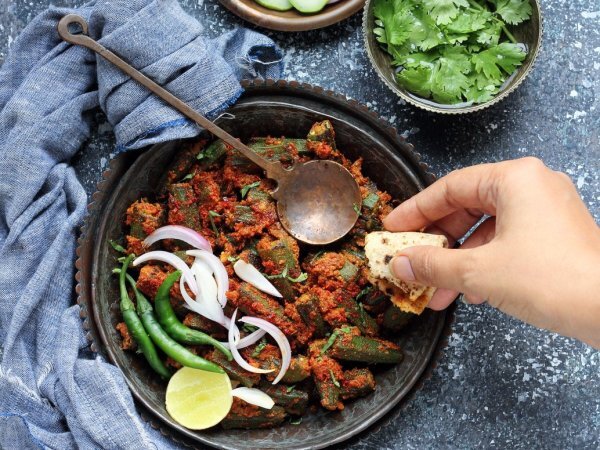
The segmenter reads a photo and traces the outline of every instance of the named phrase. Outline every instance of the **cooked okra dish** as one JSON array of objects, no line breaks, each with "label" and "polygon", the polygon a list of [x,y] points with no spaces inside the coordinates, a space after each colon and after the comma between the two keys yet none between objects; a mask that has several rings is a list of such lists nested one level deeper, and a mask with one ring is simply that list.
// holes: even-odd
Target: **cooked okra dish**
[{"label": "cooked okra dish", "polygon": [[[279,221],[275,203],[270,194],[276,185],[256,166],[220,140],[210,142],[199,140],[182,146],[154,198],[140,198],[128,207],[124,220],[127,232],[122,242],[110,242],[121,257],[114,271],[120,285],[122,321],[115,326],[124,350],[138,353],[158,376],[168,381],[165,406],[175,421],[194,430],[219,424],[224,428],[269,428],[285,423],[298,424],[302,416],[320,407],[332,411],[344,409],[344,403],[368,395],[377,389],[373,369],[402,363],[402,349],[392,341],[414,316],[392,304],[387,296],[371,284],[364,249],[366,233],[382,229],[382,220],[392,209],[391,198],[362,173],[362,160],[350,161],[337,147],[331,122],[314,123],[305,140],[280,137],[255,137],[246,142],[251,149],[267,159],[287,165],[317,159],[335,160],[347,168],[359,184],[363,204],[355,205],[359,219],[349,234],[339,241],[324,247],[312,247],[299,242],[286,232]],[[196,393],[208,386],[192,382],[208,374],[219,383],[219,405],[226,404],[220,417],[208,419],[202,413],[211,405],[211,392]],[[196,370],[185,376],[174,376],[179,370]]]}]

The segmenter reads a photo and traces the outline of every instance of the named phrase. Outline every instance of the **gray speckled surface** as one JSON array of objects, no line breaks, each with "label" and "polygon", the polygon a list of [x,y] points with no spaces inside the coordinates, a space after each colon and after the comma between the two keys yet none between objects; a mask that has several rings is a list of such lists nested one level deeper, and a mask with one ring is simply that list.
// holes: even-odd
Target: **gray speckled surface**
[{"label": "gray speckled surface", "polygon": [[[300,34],[269,33],[287,52],[285,78],[317,84],[352,97],[366,104],[390,122],[411,141],[437,175],[468,165],[531,155],[540,156],[551,168],[567,171],[598,222],[600,218],[600,103],[600,5],[597,0],[546,0],[542,5],[545,21],[543,49],[532,75],[512,96],[498,105],[476,115],[448,117],[424,113],[399,101],[382,83],[371,68],[363,49],[359,15],[329,28]],[[391,448],[600,448],[600,353],[574,341],[532,328],[486,307],[461,305],[457,309],[456,322],[450,342],[431,378],[413,401],[388,416],[375,427],[344,446],[355,449]],[[113,142],[111,129],[98,113],[98,130],[74,163],[87,190],[90,194],[111,155]],[[0,0],[0,63],[18,32],[39,12],[49,4],[48,0]],[[182,0],[184,8],[204,23],[208,34],[213,35],[243,24],[213,0]],[[56,1],[55,5],[79,5],[80,1]]]}]

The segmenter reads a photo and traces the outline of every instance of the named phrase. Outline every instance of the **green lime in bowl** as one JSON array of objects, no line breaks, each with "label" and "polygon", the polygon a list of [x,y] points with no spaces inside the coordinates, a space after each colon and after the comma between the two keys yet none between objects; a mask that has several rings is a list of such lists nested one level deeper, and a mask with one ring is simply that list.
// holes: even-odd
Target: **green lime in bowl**
[{"label": "green lime in bowl", "polygon": [[482,110],[504,99],[522,83],[532,69],[540,49],[542,37],[542,18],[538,0],[367,0],[363,18],[363,32],[368,56],[377,73],[389,88],[408,103],[428,111],[449,114],[460,114]]}]

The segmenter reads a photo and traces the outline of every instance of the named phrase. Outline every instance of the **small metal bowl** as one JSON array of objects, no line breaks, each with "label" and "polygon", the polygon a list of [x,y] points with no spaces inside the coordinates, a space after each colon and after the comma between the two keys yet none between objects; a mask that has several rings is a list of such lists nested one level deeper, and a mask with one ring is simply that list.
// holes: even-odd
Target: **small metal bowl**
[{"label": "small metal bowl", "polygon": [[532,17],[527,21],[510,29],[515,37],[526,46],[528,52],[525,61],[507,81],[501,91],[492,99],[483,103],[471,105],[463,103],[452,105],[441,104],[429,99],[422,98],[410,92],[398,84],[395,79],[395,69],[391,64],[392,60],[389,54],[383,49],[373,33],[375,26],[375,20],[373,12],[375,0],[367,0],[363,15],[363,31],[365,47],[370,60],[378,75],[391,90],[407,102],[422,109],[432,112],[447,114],[461,114],[479,111],[499,102],[505,98],[519,86],[530,73],[541,47],[543,29],[542,24],[542,15],[538,0],[529,0],[532,7]]}]

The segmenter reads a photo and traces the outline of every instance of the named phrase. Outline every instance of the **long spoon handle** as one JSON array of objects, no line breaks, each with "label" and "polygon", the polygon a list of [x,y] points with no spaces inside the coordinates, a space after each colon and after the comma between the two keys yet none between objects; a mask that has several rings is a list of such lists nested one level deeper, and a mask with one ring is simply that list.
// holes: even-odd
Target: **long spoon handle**
[{"label": "long spoon handle", "polygon": [[[263,158],[237,139],[215,124],[200,114],[189,105],[134,68],[118,56],[87,35],[89,26],[83,17],[73,14],[65,15],[58,23],[58,32],[62,39],[69,43],[85,47],[97,53],[155,94],[167,103],[211,133],[221,139],[227,144],[239,151],[247,158],[266,171],[267,176],[278,181],[285,176],[286,172],[279,162],[271,162]],[[81,33],[71,33],[69,27],[78,24],[81,28]]]}]

